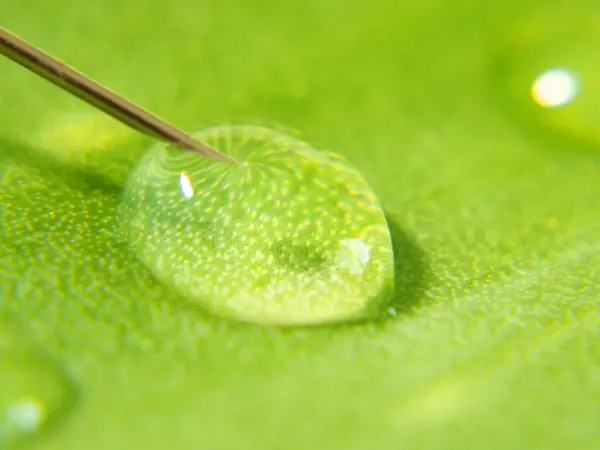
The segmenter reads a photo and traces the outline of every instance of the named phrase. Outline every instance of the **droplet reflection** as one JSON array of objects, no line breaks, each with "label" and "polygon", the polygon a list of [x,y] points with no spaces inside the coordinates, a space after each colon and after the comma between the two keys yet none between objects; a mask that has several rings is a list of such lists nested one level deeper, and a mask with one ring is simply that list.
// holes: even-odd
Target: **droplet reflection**
[{"label": "droplet reflection", "polygon": [[364,271],[370,259],[370,252],[368,246],[360,239],[346,239],[341,241],[340,245],[339,258],[341,264],[345,267],[353,274],[362,274]]},{"label": "droplet reflection", "polygon": [[183,196],[188,199],[192,198],[194,194],[194,189],[191,181],[189,176],[186,172],[182,172],[180,175],[180,185]]}]

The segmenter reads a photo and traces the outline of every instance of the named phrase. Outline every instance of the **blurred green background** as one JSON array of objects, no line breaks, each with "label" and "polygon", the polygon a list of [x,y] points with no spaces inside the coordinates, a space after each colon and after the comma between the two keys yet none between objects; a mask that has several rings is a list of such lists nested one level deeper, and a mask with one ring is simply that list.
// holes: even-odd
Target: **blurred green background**
[{"label": "blurred green background", "polygon": [[[182,127],[190,130],[207,123],[244,122],[280,125],[299,130],[306,139],[344,155],[365,175],[390,217],[396,251],[399,316],[384,323],[283,330],[236,324],[206,316],[157,283],[119,240],[116,209],[122,184],[136,159],[151,142],[7,60],[0,61],[0,312],[21,323],[25,333],[66,366],[79,387],[75,405],[31,445],[46,450],[271,449],[597,449],[600,441],[600,324],[598,295],[600,290],[600,161],[598,124],[600,28],[580,22],[600,17],[599,2],[527,0],[487,3],[470,0],[372,1],[359,4],[347,1],[137,0],[24,0],[0,4],[0,24]],[[569,64],[582,64],[582,79],[590,80],[591,90],[582,90],[580,104],[556,113],[533,108],[529,94],[531,76],[554,62],[555,34],[563,30],[558,55],[570,55]]]}]

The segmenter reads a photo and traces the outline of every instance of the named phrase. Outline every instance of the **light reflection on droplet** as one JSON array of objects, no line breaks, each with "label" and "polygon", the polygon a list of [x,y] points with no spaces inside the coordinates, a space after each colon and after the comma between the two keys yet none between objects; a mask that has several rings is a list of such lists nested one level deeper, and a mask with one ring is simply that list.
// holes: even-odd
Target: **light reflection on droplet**
[{"label": "light reflection on droplet", "polygon": [[340,242],[340,255],[339,257],[342,264],[344,266],[353,274],[358,275],[363,273],[370,259],[370,252],[368,247],[361,239],[345,239]]},{"label": "light reflection on droplet", "polygon": [[194,191],[192,183],[189,176],[186,172],[182,172],[180,175],[180,185],[183,196],[187,198],[188,199],[192,198],[194,194]]},{"label": "light reflection on droplet", "polygon": [[535,102],[541,106],[552,108],[566,105],[575,99],[579,93],[580,87],[578,77],[573,71],[563,68],[553,68],[544,71],[536,78],[532,86],[532,96]]}]

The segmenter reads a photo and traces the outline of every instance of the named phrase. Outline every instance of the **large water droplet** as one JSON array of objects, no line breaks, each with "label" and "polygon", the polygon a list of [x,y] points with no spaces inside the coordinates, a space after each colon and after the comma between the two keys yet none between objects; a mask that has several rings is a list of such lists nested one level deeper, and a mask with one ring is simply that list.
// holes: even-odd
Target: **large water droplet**
[{"label": "large water droplet", "polygon": [[26,340],[21,333],[4,321],[0,321],[0,449],[10,448],[37,434],[62,416],[72,403],[74,391],[70,379],[59,363]]},{"label": "large water droplet", "polygon": [[600,115],[596,112],[600,101],[600,19],[600,11],[597,7],[590,10],[566,7],[562,9],[549,9],[527,20],[511,35],[501,70],[505,71],[508,84],[508,94],[515,102],[526,117],[539,124],[543,129],[596,146],[600,145]]},{"label": "large water droplet", "polygon": [[124,194],[124,210],[129,241],[139,257],[158,279],[172,287],[186,298],[218,314],[253,322],[284,325],[312,324],[364,318],[379,312],[379,308],[393,290],[393,259],[389,229],[378,201],[362,176],[340,156],[318,151],[301,139],[263,127],[237,125],[207,127],[195,135],[214,147],[235,157],[241,165],[224,164],[166,145],[157,145],[147,153],[131,176]]}]

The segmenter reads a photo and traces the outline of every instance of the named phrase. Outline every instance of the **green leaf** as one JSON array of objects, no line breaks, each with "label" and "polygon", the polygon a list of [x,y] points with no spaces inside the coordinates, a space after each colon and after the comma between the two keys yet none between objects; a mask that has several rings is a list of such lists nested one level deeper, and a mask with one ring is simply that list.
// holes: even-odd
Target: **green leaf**
[{"label": "green leaf", "polygon": [[[192,130],[205,123],[246,122],[282,125],[302,131],[304,139],[345,156],[365,176],[391,219],[395,249],[398,316],[386,322],[293,330],[243,325],[215,318],[190,305],[152,277],[121,239],[116,227],[121,190],[129,172],[150,142],[3,58],[0,62],[0,312],[19,320],[34,340],[67,367],[80,388],[78,406],[35,444],[44,450],[123,449],[419,449],[596,448],[600,438],[596,417],[600,400],[599,292],[600,288],[600,151],[581,142],[552,136],[514,112],[496,69],[514,25],[544,12],[549,3],[536,0],[481,5],[470,0],[417,2],[381,0],[360,4],[340,0],[285,2],[227,0],[202,2],[31,0],[1,6],[2,25],[183,128]],[[571,6],[579,13],[599,14],[596,2],[581,0]]]}]

